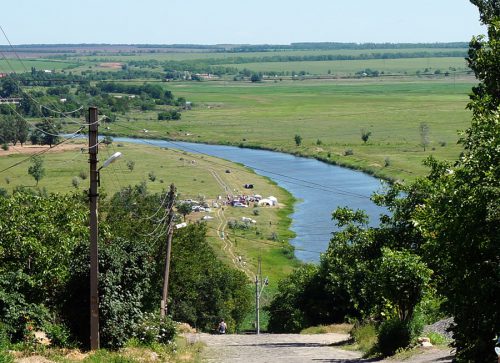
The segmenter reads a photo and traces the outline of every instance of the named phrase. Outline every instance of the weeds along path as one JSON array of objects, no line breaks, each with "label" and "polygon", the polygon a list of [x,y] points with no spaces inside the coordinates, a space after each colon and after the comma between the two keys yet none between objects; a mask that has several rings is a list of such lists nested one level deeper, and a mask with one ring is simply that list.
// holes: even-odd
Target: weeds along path
[{"label": "weeds along path", "polygon": [[[251,281],[256,277],[251,270],[247,267],[245,262],[241,258],[235,254],[234,249],[234,244],[230,239],[226,230],[227,224],[227,219],[224,213],[224,209],[222,206],[219,208],[217,208],[216,216],[218,221],[217,232],[218,238],[222,239],[223,245],[223,250],[230,258],[235,267],[240,270],[244,272]],[[210,168],[208,169],[216,181],[221,187],[226,194],[232,194],[232,189],[217,173],[214,169]]]}]

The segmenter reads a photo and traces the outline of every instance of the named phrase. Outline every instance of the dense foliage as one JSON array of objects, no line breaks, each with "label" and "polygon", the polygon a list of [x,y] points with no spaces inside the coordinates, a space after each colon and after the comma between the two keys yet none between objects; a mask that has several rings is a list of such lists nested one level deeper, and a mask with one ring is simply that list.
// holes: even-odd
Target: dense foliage
[{"label": "dense foliage", "polygon": [[[44,330],[56,345],[66,345],[73,341],[82,346],[87,346],[89,333],[89,257],[86,195],[46,195],[20,190],[9,196],[0,196],[0,320],[12,343],[31,339],[33,330]],[[99,261],[99,278],[101,346],[118,349],[133,337],[149,342],[152,338],[146,327],[159,330],[156,341],[167,342],[173,338],[172,324],[155,318],[159,311],[165,256],[164,239],[156,228],[163,217],[165,196],[149,194],[144,185],[125,189],[101,205]],[[248,311],[251,300],[245,275],[220,263],[205,238],[206,228],[204,224],[196,224],[174,233],[170,285],[169,312],[175,320],[187,322],[201,329],[211,330],[220,318],[224,318],[232,331],[239,327]]]},{"label": "dense foliage", "polygon": [[[339,229],[335,232],[326,253],[322,256],[319,268],[295,283],[280,286],[277,298],[271,305],[271,321],[281,319],[281,324],[294,331],[308,323],[303,317],[308,310],[301,303],[310,280],[317,276],[326,276],[326,284],[319,289],[330,292],[336,308],[346,312],[339,320],[355,316],[379,322],[379,351],[384,354],[391,354],[401,347],[407,346],[418,333],[422,316],[436,318],[441,314],[454,317],[453,334],[457,362],[494,362],[494,340],[500,331],[500,309],[498,295],[500,284],[500,119],[498,108],[500,100],[500,4],[497,0],[471,0],[479,7],[482,21],[488,26],[488,37],[474,37],[470,44],[468,62],[480,83],[473,90],[468,108],[473,112],[472,124],[461,140],[465,150],[455,164],[441,163],[430,157],[426,162],[430,169],[428,176],[408,185],[394,184],[384,193],[374,197],[375,202],[387,208],[390,214],[382,216],[379,228],[369,227],[363,213],[340,207],[333,215]],[[303,271],[296,271],[292,276],[304,276]],[[290,312],[289,317],[282,315],[283,308]]]}]

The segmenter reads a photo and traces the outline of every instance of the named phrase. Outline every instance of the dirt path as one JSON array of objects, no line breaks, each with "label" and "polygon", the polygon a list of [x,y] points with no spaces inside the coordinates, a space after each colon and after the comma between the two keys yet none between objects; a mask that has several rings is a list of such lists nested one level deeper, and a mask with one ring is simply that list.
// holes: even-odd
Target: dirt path
[{"label": "dirt path", "polygon": [[362,359],[360,352],[342,350],[336,344],[347,339],[349,335],[333,333],[329,334],[306,335],[292,334],[233,335],[186,334],[187,339],[191,342],[202,341],[207,345],[204,355],[204,362],[219,363],[241,362],[246,363],[306,363],[311,362],[334,363],[354,363],[373,362],[396,363],[428,363],[435,362],[446,363],[451,362],[448,351],[436,349],[424,351],[411,357],[407,360],[401,361],[390,359],[381,361]]}]

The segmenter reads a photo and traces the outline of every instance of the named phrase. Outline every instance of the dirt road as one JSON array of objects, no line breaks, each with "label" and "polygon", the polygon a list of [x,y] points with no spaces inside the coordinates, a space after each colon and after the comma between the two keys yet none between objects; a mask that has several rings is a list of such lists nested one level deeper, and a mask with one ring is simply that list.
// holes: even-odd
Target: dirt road
[{"label": "dirt road", "polygon": [[[246,363],[306,363],[310,362],[325,363],[352,363],[373,362],[377,361],[362,359],[359,352],[348,351],[340,349],[336,344],[347,339],[347,334],[326,334],[309,335],[287,334],[234,335],[187,334],[188,341],[203,341],[207,346],[204,356],[204,362],[219,363],[239,362]],[[449,351],[433,349],[416,355],[403,362],[408,363],[426,363],[435,362],[446,363],[452,361],[448,357]],[[400,363],[400,361],[392,360],[379,361],[381,362]]]}]

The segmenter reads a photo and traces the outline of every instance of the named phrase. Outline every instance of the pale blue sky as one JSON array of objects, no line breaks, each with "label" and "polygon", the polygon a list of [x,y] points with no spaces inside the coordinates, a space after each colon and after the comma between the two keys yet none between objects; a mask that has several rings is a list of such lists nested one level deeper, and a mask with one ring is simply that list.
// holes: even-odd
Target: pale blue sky
[{"label": "pale blue sky", "polygon": [[[151,43],[162,44],[185,43],[209,44],[238,43],[263,44],[287,44],[293,42],[431,42],[469,41],[472,35],[485,32],[479,23],[478,10],[467,0],[309,0],[255,0],[249,1],[225,0],[52,0],[4,0],[0,6],[0,23],[13,44],[44,43]],[[0,44],[6,44],[6,40],[0,36]]]}]

